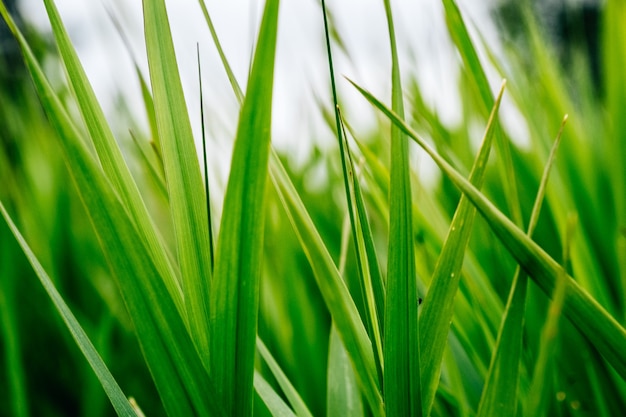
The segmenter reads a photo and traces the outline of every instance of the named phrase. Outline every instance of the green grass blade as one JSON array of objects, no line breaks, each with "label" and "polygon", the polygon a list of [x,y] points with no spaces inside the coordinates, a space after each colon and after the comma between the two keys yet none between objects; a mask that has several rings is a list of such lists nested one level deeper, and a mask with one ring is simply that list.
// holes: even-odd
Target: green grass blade
[{"label": "green grass blade", "polygon": [[[421,383],[417,279],[415,267],[409,158],[408,139],[405,133],[394,124],[391,125],[391,150],[389,204],[389,227],[386,302],[385,300],[384,371],[384,394],[386,409],[390,416],[421,416],[423,412]],[[384,1],[387,19],[392,59],[392,110],[403,118],[404,112],[398,57],[392,13],[389,0]]]},{"label": "green grass blade", "polygon": [[[365,324],[373,346],[379,378],[383,379],[383,344],[382,339],[384,311],[384,289],[371,236],[365,232],[369,229],[368,220],[354,167],[350,153],[339,107],[331,46],[327,12],[325,1],[321,0],[322,7],[326,45],[334,112],[336,133],[339,145],[344,185],[353,241],[356,255],[359,279],[360,295],[364,306]],[[378,276],[373,276],[372,272],[378,272]],[[369,266],[373,265],[373,271]]]},{"label": "green grass blade", "polygon": [[298,417],[312,417],[311,413],[302,399],[270,352],[260,338],[257,338],[256,346],[258,351],[276,379],[290,404]]},{"label": "green grass blade", "polygon": [[59,15],[57,8],[52,0],[44,0],[47,11],[64,65],[65,65],[70,83],[74,91],[80,110],[104,171],[126,206],[142,237],[147,243],[148,247],[160,274],[163,278],[170,293],[180,311],[183,311],[182,302],[182,294],[176,274],[166,255],[165,247],[159,239],[135,182],[124,160],[120,149],[107,122],[86,75]]},{"label": "green grass blade", "polygon": [[354,367],[359,385],[374,415],[379,416],[385,415],[372,346],[355,304],[330,255],[294,187],[276,155],[272,153],[270,163],[272,181],[312,268],[314,275],[327,307],[331,314]]},{"label": "green grass blade", "polygon": [[[458,290],[465,251],[468,245],[474,221],[476,210],[466,197],[462,197],[459,203],[437,262],[429,290],[425,298],[420,317],[420,352],[423,363],[422,378],[423,396],[427,413],[431,409],[439,381],[440,370],[448,336],[449,327],[454,311],[455,296]],[[477,156],[469,178],[471,183],[479,189],[484,181],[484,175],[493,141],[494,128],[496,124],[496,119],[506,83],[503,82],[490,116],[479,152]]]},{"label": "green grass blade", "polygon": [[[515,415],[518,407],[518,395],[520,363],[522,352],[523,325],[526,303],[527,282],[528,278],[525,272],[518,266],[515,274],[499,332],[478,410],[478,417],[510,415]],[[531,237],[538,221],[550,172],[554,162],[567,116],[563,120],[545,167],[531,214],[527,235]],[[538,415],[533,412],[527,415]]]},{"label": "green grass blade", "polygon": [[210,190],[209,185],[208,166],[207,149],[205,125],[204,106],[202,83],[202,76],[200,58],[199,43],[197,46],[198,72],[200,96],[200,110],[201,126],[202,140],[203,156],[204,176],[204,180],[206,200],[206,211],[208,227],[208,233],[210,253],[210,262],[211,270],[213,270],[215,262],[214,257],[214,242],[213,223],[211,214],[210,199]]},{"label": "green grass blade", "polygon": [[[562,267],[503,214],[470,183],[442,158],[414,131],[396,114],[367,91],[353,83],[365,98],[388,117],[426,151],[445,174],[472,202],[504,245],[541,289],[550,296],[553,292],[558,278],[563,272]],[[626,353],[623,348],[626,344],[626,330],[594,299],[575,281],[568,275],[565,304],[563,310],[566,315],[609,362],[622,377],[626,379]]]},{"label": "green grass blade", "polygon": [[[4,386],[10,399],[9,404],[5,404],[5,408],[10,415],[17,417],[26,417],[30,415],[30,404],[28,398],[26,356],[23,352],[25,345],[19,330],[19,313],[20,295],[17,290],[17,282],[21,278],[19,262],[14,261],[18,248],[12,244],[9,230],[5,228],[5,222],[1,222],[0,227],[0,337],[2,341],[3,350],[2,354],[4,361],[5,367],[2,371],[2,379],[6,382]],[[1,164],[6,161],[0,155]]]},{"label": "green grass blade", "polygon": [[294,413],[284,401],[274,390],[258,371],[254,371],[254,387],[257,393],[263,402],[274,417],[297,417]]},{"label": "green grass blade", "polygon": [[244,101],[244,95],[241,88],[227,59],[220,42],[218,36],[207,8],[205,4],[204,0],[197,0],[200,6],[211,35],[213,42],[216,47],[222,63],[236,98],[240,105],[242,105]]},{"label": "green grass blade", "polygon": [[172,38],[164,0],[143,0],[145,37],[157,125],[169,194],[169,198],[174,228],[187,317],[192,337],[205,366],[208,366],[209,348],[209,286],[211,275],[209,237],[202,178],[176,60]]},{"label": "green grass blade", "polygon": [[[623,23],[626,16],[626,5],[618,0],[612,0],[607,2],[603,12],[604,22],[603,56],[606,73],[604,90],[607,94],[607,104],[609,116],[609,133],[607,137],[607,154],[612,155],[612,172],[614,195],[616,199],[617,227],[615,232],[616,247],[619,261],[621,292],[622,299],[626,301],[626,164],[624,160],[624,150],[626,146],[626,121],[622,114],[626,106],[626,77],[624,77],[624,69],[626,65],[626,28]],[[622,307],[624,317],[626,321],[626,308]]]},{"label": "green grass blade", "polygon": [[248,415],[252,412],[254,362],[263,240],[265,194],[271,134],[271,119],[272,97],[279,5],[279,0],[268,0],[266,4],[247,90],[240,116],[224,203],[223,214],[218,240],[214,280],[211,289],[211,372],[215,379],[220,381],[222,399],[230,415]]},{"label": "green grass blade", "polygon": [[[487,114],[493,106],[494,101],[486,74],[473,43],[469,35],[466,25],[455,0],[442,0],[444,7],[448,30],[470,75],[470,79],[481,98],[483,113]],[[515,172],[511,153],[510,144],[505,137],[498,123],[495,129],[496,144],[501,160],[498,166],[503,180],[506,200],[514,223],[520,225],[522,221],[521,208],[519,201]]]},{"label": "green grass blade", "polygon": [[364,413],[361,396],[354,372],[354,368],[351,366],[348,354],[337,331],[336,326],[332,325],[329,341],[328,373],[327,384],[327,417],[362,417]]},{"label": "green grass blade", "polygon": [[0,212],[23,251],[40,281],[46,292],[51,299],[75,341],[78,346],[101,383],[115,410],[121,416],[136,416],[131,405],[86,334],[55,287],[52,281],[43,268],[5,209],[4,205],[0,201]]}]

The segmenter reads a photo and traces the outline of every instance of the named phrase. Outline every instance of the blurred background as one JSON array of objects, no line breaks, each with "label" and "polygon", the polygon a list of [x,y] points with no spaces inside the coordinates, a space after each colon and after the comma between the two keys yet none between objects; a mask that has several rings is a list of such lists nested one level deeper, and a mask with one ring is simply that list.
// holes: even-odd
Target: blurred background
[{"label": "blurred background", "polygon": [[[113,283],[109,280],[106,263],[53,141],[49,139],[53,134],[38,103],[16,45],[4,24],[0,24],[0,198],[10,211],[126,393],[142,399],[141,406],[148,417],[164,415],[132,331],[132,327]],[[0,226],[0,416],[112,416],[108,401],[3,222]],[[275,89],[273,141],[287,162],[296,185],[334,255],[338,257],[343,207],[336,139],[328,121],[330,97],[320,4],[315,0],[282,1]],[[147,79],[140,1],[111,0],[106,2],[60,0],[56,1],[88,75],[131,164],[138,154],[130,133],[149,134],[135,64]],[[447,131],[462,132],[476,146],[485,123],[467,119],[460,61],[447,32],[440,2],[428,0],[392,1],[400,50],[400,61],[410,111],[425,107]],[[219,196],[226,182],[229,154],[237,123],[238,106],[196,1],[184,0],[167,3],[192,125],[200,148],[200,115],[196,44],[200,49],[209,148],[210,184]],[[600,46],[602,11],[601,1],[530,1],[534,13],[575,101],[602,100],[605,94]],[[383,2],[371,0],[328,2],[336,37],[334,47],[337,72],[354,79],[380,97],[390,96],[390,62]],[[320,359],[310,361],[310,369],[289,376],[308,398],[315,398],[324,387],[325,369],[314,365],[325,361],[329,317],[312,279],[291,290],[309,295],[309,304],[290,310],[287,294],[273,310],[267,302],[261,314],[260,334],[267,333],[266,342],[288,370],[297,360],[290,351],[281,351],[281,337],[288,341],[304,337],[301,354]],[[476,37],[479,33],[506,64],[509,51],[516,50],[518,70],[533,72],[534,62],[522,7],[527,1],[458,1]],[[244,86],[263,2],[235,0],[206,3],[223,46],[240,83]],[[3,0],[22,27],[55,87],[69,97],[42,0]],[[344,82],[339,82],[343,112],[363,140],[380,132],[380,117]],[[521,150],[530,145],[530,129],[514,104],[507,97],[501,110],[504,129]],[[284,248],[268,243],[268,273],[283,276],[306,267],[306,257],[285,259]],[[450,189],[427,158],[414,150],[424,184],[438,190]],[[452,214],[459,194],[440,191],[443,206]],[[288,312],[298,311],[292,327],[277,327],[273,324]],[[513,268],[510,258],[493,263],[493,273]],[[148,195],[155,207],[165,204],[161,194]],[[137,166],[137,180],[155,188]],[[500,75],[488,77],[495,90],[500,83]],[[498,296],[505,301],[508,285],[502,284]],[[269,232],[289,236],[288,232],[269,226]],[[323,324],[307,329],[312,317]],[[311,410],[320,416],[325,408],[322,404]],[[269,221],[278,212],[269,207]],[[336,201],[319,198],[330,193]],[[156,208],[155,217],[167,215]],[[123,37],[114,23],[123,28]],[[482,51],[485,63],[490,58]]]}]

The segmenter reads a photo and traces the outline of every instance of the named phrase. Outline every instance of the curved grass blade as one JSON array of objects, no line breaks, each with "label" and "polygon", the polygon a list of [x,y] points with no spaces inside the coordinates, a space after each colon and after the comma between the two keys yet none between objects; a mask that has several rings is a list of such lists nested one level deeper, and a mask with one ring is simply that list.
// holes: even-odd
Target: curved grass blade
[{"label": "curved grass blade", "polygon": [[[549,296],[553,293],[558,278],[563,272],[562,267],[503,214],[469,182],[441,157],[414,131],[396,114],[371,94],[351,81],[351,82],[369,102],[381,111],[396,125],[420,145],[426,151],[445,174],[468,198],[475,206],[504,245],[541,289]],[[566,315],[609,362],[622,377],[626,380],[626,353],[623,348],[626,344],[626,330],[594,299],[572,278],[568,274],[565,303],[563,309]]]},{"label": "curved grass blade", "polygon": [[[412,218],[412,205],[410,177],[408,139],[405,133],[394,124],[391,125],[391,155],[390,168],[388,257],[387,272],[387,290],[385,308],[384,360],[385,364],[384,383],[384,394],[386,409],[390,416],[410,415],[415,416],[423,415],[423,407],[421,383],[418,305],[417,279],[415,265]],[[392,110],[404,118],[404,109],[397,49],[390,0],[385,0],[384,4],[387,18],[392,60]]]},{"label": "curved grass blade", "polygon": [[27,258],[45,290],[57,309],[73,338],[101,383],[115,410],[121,416],[136,416],[131,405],[88,337],[75,317],[55,287],[52,281],[13,222],[1,201],[0,203],[0,212],[4,219]]},{"label": "curved grass blade", "polygon": [[214,279],[211,288],[211,324],[211,373],[220,383],[222,400],[230,415],[249,415],[252,411],[254,363],[262,256],[265,196],[271,136],[271,111],[279,4],[279,0],[268,0],[266,4],[247,90],[240,116],[234,147],[230,173],[224,201],[223,215],[218,239]]},{"label": "curved grass blade", "polygon": [[[462,197],[459,202],[434,271],[430,287],[424,301],[420,318],[420,352],[423,363],[422,370],[422,384],[426,415],[430,411],[439,383],[439,377],[450,325],[454,309],[454,300],[458,290],[465,251],[468,245],[476,212],[475,208],[466,197]],[[497,116],[506,83],[503,81],[487,125],[481,146],[468,180],[478,188],[482,185],[489,156],[492,145]]]},{"label": "curved grass blade", "polygon": [[378,380],[372,345],[355,304],[330,255],[285,170],[277,156],[271,152],[270,167],[271,178],[289,218],[312,268],[316,281],[352,362],[359,385],[374,415],[379,416],[385,415],[381,392]]},{"label": "curved grass blade", "polygon": [[176,60],[170,28],[164,0],[143,0],[145,37],[158,133],[166,177],[177,248],[187,318],[192,338],[207,369],[209,354],[209,285],[211,276],[209,239],[202,178]]},{"label": "curved grass blade", "polygon": [[177,276],[165,252],[165,246],[159,238],[134,180],[117,144],[96,97],[60,17],[53,0],[44,0],[46,8],[58,46],[65,67],[80,110],[104,171],[127,208],[140,234],[147,244],[158,270],[179,310],[183,312],[182,301],[182,294]]},{"label": "curved grass blade", "polygon": [[263,359],[270,369],[273,375],[277,381],[297,416],[302,417],[312,417],[311,413],[302,399],[270,352],[260,338],[257,338],[256,343],[257,349]]},{"label": "curved grass blade", "polygon": [[[338,139],[342,166],[342,171],[352,235],[357,261],[358,280],[361,294],[360,294],[364,307],[365,323],[373,346],[378,374],[381,381],[383,377],[383,340],[382,336],[384,323],[384,286],[380,273],[372,239],[371,232],[367,233],[365,229],[369,229],[368,220],[355,171],[343,126],[338,100],[333,62],[327,13],[325,0],[321,1],[328,62],[334,110],[336,134]],[[371,275],[377,271],[379,275]]]},{"label": "curved grass blade", "polygon": [[[518,266],[513,279],[511,289],[501,324],[478,410],[477,417],[515,415],[518,407],[518,399],[519,373],[522,350],[523,326],[526,303],[527,282],[528,278],[525,272]],[[550,172],[554,162],[567,117],[565,116],[545,166],[529,222],[527,234],[531,238],[538,221]],[[538,415],[533,412],[527,415]]]}]

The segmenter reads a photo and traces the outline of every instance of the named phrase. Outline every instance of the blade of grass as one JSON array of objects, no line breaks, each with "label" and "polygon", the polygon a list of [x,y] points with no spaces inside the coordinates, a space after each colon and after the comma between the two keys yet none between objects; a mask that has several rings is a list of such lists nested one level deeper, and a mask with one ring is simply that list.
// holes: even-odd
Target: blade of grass
[{"label": "blade of grass", "polygon": [[252,412],[253,398],[253,376],[263,241],[265,196],[271,136],[271,114],[279,4],[279,0],[267,0],[265,7],[250,77],[240,117],[235,141],[229,178],[224,201],[223,215],[218,239],[214,280],[211,289],[211,371],[216,380],[220,380],[222,398],[229,415],[248,415]]},{"label": "blade of grass", "polygon": [[217,49],[219,55],[236,98],[240,105],[243,104],[244,99],[244,95],[241,88],[227,59],[220,42],[211,18],[206,6],[204,0],[197,0],[200,6],[211,35],[213,42]]},{"label": "blade of grass", "polygon": [[330,255],[279,159],[272,151],[270,162],[271,178],[289,218],[312,268],[316,281],[352,362],[359,385],[374,415],[379,416],[385,415],[377,374],[372,346],[355,304]]},{"label": "blade of grass", "polygon": [[258,351],[263,359],[270,369],[288,400],[292,408],[298,417],[312,417],[311,413],[302,399],[272,355],[260,338],[257,338],[256,345]]},{"label": "blade of grass", "polygon": [[351,366],[348,354],[342,342],[338,332],[336,326],[332,325],[329,341],[329,347],[327,389],[327,417],[362,417],[364,413],[361,396],[354,372],[354,368]]},{"label": "blade of grass", "polygon": [[[483,106],[483,113],[487,114],[494,105],[494,101],[486,74],[473,43],[469,35],[466,25],[455,0],[442,0],[444,7],[448,30],[470,75],[470,80],[474,83],[474,87],[481,98]],[[516,180],[510,145],[497,122],[495,129],[496,146],[502,162],[498,164],[501,176],[504,180],[503,184],[507,205],[514,223],[518,225],[522,225],[522,217]]]},{"label": "blade of grass", "polygon": [[[385,364],[384,381],[384,396],[386,409],[390,416],[422,416],[424,411],[423,405],[421,383],[417,280],[415,266],[413,231],[408,139],[405,133],[394,124],[391,125],[391,154],[390,169],[388,261],[387,268],[387,290],[385,304],[384,360]],[[391,6],[389,0],[384,0],[388,27],[392,62],[392,110],[404,118],[404,109],[399,64]]]},{"label": "blade of grass", "polygon": [[0,227],[0,278],[0,317],[0,335],[3,347],[4,366],[2,378],[6,383],[5,388],[11,401],[5,405],[7,412],[16,417],[26,417],[30,415],[30,405],[26,378],[28,374],[25,364],[26,357],[23,353],[24,344],[19,329],[19,294],[16,290],[20,268],[15,260],[15,255],[17,251],[9,241],[10,233],[1,222]]},{"label": "blade of grass", "polygon": [[[210,379],[204,370],[197,353],[192,344],[181,316],[168,292],[162,279],[155,279],[159,274],[144,242],[140,237],[125,208],[118,198],[117,194],[92,156],[57,96],[44,75],[25,39],[7,12],[4,4],[0,1],[0,12],[18,41],[26,64],[43,107],[54,130],[67,166],[98,237],[133,321],[141,347],[166,410],[172,415],[190,415],[195,412],[201,415],[224,415],[221,406],[212,394],[216,392]],[[159,300],[152,303],[147,300]]]},{"label": "blade of grass", "polygon": [[[520,362],[522,353],[523,326],[526,303],[527,284],[528,278],[525,272],[518,266],[515,273],[511,289],[501,324],[488,373],[479,405],[477,417],[515,415],[518,407],[518,395]],[[529,221],[527,235],[531,238],[537,224],[542,205],[549,176],[567,119],[567,114],[564,118],[546,163]],[[533,412],[527,415],[538,415]]]},{"label": "blade of grass", "polygon": [[258,371],[254,371],[254,388],[263,402],[274,417],[297,417],[294,413],[284,401],[274,390]]},{"label": "blade of grass", "polygon": [[86,75],[59,15],[57,8],[52,0],[44,0],[47,11],[64,65],[67,71],[69,81],[73,89],[82,115],[98,155],[104,171],[118,193],[137,227],[140,234],[147,244],[151,255],[178,309],[183,312],[182,301],[182,294],[177,276],[166,254],[164,245],[158,237],[156,231],[134,180],[124,160],[120,149],[107,122]]},{"label": "blade of grass", "polygon": [[54,304],[75,341],[101,383],[105,391],[118,415],[125,416],[134,416],[135,413],[131,405],[98,353],[79,323],[72,313],[32,251],[7,212],[1,201],[0,204],[0,212],[6,223],[29,261],[46,292]]},{"label": "blade of grass", "polygon": [[[321,1],[323,16],[325,37],[335,119],[336,134],[338,139],[342,166],[342,171],[352,235],[356,256],[359,279],[360,295],[364,305],[365,322],[373,347],[379,378],[382,382],[384,365],[383,360],[383,341],[382,337],[384,312],[384,288],[377,261],[373,243],[371,239],[371,231],[368,235],[365,229],[369,229],[368,220],[358,182],[355,171],[342,122],[338,99],[330,39],[330,35],[325,0]],[[378,273],[374,277],[371,272]]]},{"label": "blade of grass", "polygon": [[[454,310],[454,300],[458,290],[465,251],[468,245],[476,212],[475,208],[466,197],[462,197],[455,213],[434,271],[430,287],[424,301],[420,318],[420,354],[423,361],[422,380],[426,414],[430,411],[439,383],[439,376],[449,330],[449,326]],[[482,143],[468,180],[478,188],[482,186],[484,175],[493,141],[494,129],[496,125],[496,119],[506,83],[504,80],[491,112],[484,135]]]},{"label": "blade of grass", "polygon": [[164,0],[144,0],[143,5],[145,37],[157,125],[166,177],[177,248],[187,318],[192,338],[207,369],[209,362],[209,285],[211,277],[209,237],[201,173],[175,55],[169,23]]},{"label": "blade of grass", "polygon": [[208,233],[210,253],[210,262],[211,270],[213,271],[215,262],[214,257],[213,224],[211,215],[209,182],[208,171],[207,148],[206,139],[203,94],[199,44],[197,44],[198,73],[200,96],[200,109],[201,127],[203,154],[204,176],[205,193],[206,197],[206,211],[208,227]]},{"label": "blade of grass", "polygon": [[[473,203],[503,244],[545,293],[549,295],[553,293],[558,278],[563,268],[503,214],[470,183],[442,158],[415,132],[396,114],[371,94],[353,82],[351,82],[369,102],[381,111],[426,151],[445,174]],[[626,379],[626,354],[623,349],[626,344],[626,330],[574,280],[568,275],[565,304],[563,310],[566,315],[609,362],[622,377]]]},{"label": "blade of grass", "polygon": [[[548,311],[548,316],[541,333],[541,338],[542,344],[540,347],[538,356],[529,393],[527,399],[527,414],[539,417],[545,415],[546,408],[548,397],[545,392],[548,376],[548,371],[556,350],[558,338],[557,337],[559,330],[559,323],[565,300],[567,287],[567,276],[564,272],[559,276]],[[567,230],[564,247],[563,260],[563,265],[567,264],[569,257],[569,252],[575,226],[576,220],[575,216],[571,216],[568,220]]]}]

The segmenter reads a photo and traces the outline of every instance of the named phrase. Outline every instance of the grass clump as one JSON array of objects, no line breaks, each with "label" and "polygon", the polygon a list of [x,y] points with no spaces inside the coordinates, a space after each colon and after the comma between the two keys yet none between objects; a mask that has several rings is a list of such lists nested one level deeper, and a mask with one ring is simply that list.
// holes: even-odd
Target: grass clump
[{"label": "grass clump", "polygon": [[[626,94],[622,62],[626,61],[626,38],[619,20],[626,12],[619,2],[608,1],[603,15],[603,94],[589,93],[586,75],[567,74],[555,61],[531,13],[522,8],[525,56],[505,47],[501,57],[473,31],[455,1],[444,0],[442,12],[462,70],[458,85],[463,108],[461,124],[448,127],[426,103],[415,77],[401,66],[392,1],[383,1],[391,55],[390,98],[375,97],[358,79],[335,77],[334,49],[346,48],[324,0],[319,7],[319,25],[324,29],[332,100],[318,104],[338,142],[333,152],[314,152],[300,168],[272,147],[272,106],[280,1],[266,0],[246,87],[241,88],[226,58],[205,4],[199,3],[240,108],[224,196],[209,192],[206,165],[203,177],[185,101],[164,0],[142,1],[149,77],[139,74],[150,133],[133,133],[141,175],[131,169],[91,87],[53,0],[44,0],[69,87],[52,87],[35,51],[36,42],[26,39],[2,2],[0,11],[19,47],[31,81],[16,92],[2,91],[0,111],[8,126],[0,147],[1,277],[0,298],[6,415],[107,414],[188,416],[273,415],[384,416],[613,415],[626,408],[626,218],[624,156],[626,132],[620,114]],[[51,371],[44,386],[34,386],[33,319],[44,320],[26,304],[15,302],[24,292],[60,314],[40,327],[48,339],[66,341],[51,353],[63,352],[71,373],[87,381],[84,386],[64,382],[60,372]],[[338,83],[354,88],[378,112],[378,123],[367,139],[342,111]],[[516,146],[501,121],[500,109],[507,94],[529,128],[530,147]],[[437,165],[443,178],[428,186],[410,157],[420,147]],[[54,390],[52,378],[72,395],[68,406],[45,395]],[[306,186],[306,178],[321,167],[329,179],[315,189]],[[468,125],[478,123],[484,131],[476,153]],[[28,186],[49,178],[49,190]],[[219,218],[210,208],[221,205]]]}]

